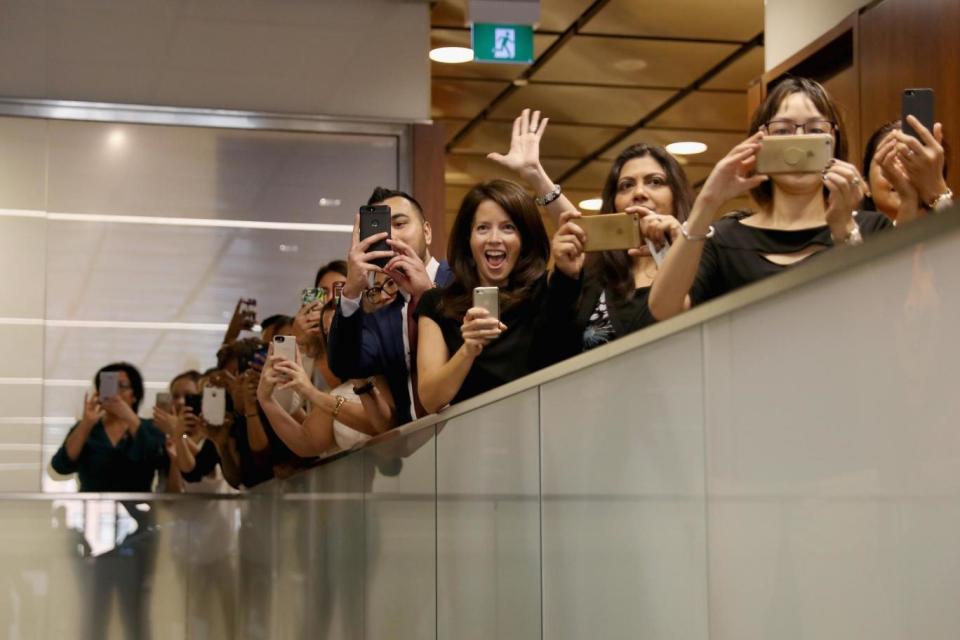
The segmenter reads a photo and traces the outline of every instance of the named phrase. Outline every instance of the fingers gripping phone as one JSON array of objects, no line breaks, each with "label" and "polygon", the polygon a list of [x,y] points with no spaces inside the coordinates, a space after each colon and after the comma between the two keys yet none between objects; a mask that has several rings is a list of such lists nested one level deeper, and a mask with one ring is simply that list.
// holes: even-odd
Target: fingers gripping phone
[{"label": "fingers gripping phone", "polygon": [[117,395],[119,388],[119,371],[110,371],[99,373],[99,398],[101,402],[105,401]]},{"label": "fingers gripping phone", "polygon": [[226,390],[219,387],[208,386],[203,388],[201,411],[203,418],[207,423],[217,426],[224,424],[226,411]]},{"label": "fingers gripping phone", "polygon": [[[391,238],[391,208],[386,205],[370,205],[360,207],[360,237],[361,241],[374,235],[385,232],[388,234],[386,239],[380,241],[371,246],[369,251],[390,251],[391,249],[386,240]],[[389,258],[380,258],[370,261],[382,268],[387,264]]]},{"label": "fingers gripping phone", "polygon": [[623,250],[638,247],[641,243],[641,237],[639,219],[639,214],[634,213],[589,214],[576,220],[576,224],[581,227],[586,234],[586,241],[584,245],[584,252],[592,252],[614,250]]},{"label": "fingers gripping phone", "polygon": [[476,287],[473,292],[473,306],[485,309],[488,311],[491,317],[499,319],[499,291],[497,287]]},{"label": "fingers gripping phone", "polygon": [[920,139],[919,135],[907,121],[907,115],[913,115],[925,127],[932,132],[934,121],[934,93],[932,89],[927,88],[905,89],[902,95],[902,114],[901,125],[903,133]]},{"label": "fingers gripping phone", "polygon": [[760,174],[803,173],[820,173],[826,168],[833,157],[833,148],[834,140],[832,134],[804,134],[798,135],[766,136],[761,143],[761,148],[757,156],[756,171]]}]

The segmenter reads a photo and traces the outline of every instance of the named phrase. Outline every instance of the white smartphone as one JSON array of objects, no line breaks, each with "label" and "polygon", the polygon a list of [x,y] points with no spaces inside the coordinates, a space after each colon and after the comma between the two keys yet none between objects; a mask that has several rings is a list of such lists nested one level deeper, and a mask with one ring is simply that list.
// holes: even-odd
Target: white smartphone
[{"label": "white smartphone", "polygon": [[119,378],[119,371],[110,371],[99,373],[99,400],[102,402],[118,394]]},{"label": "white smartphone", "polygon": [[497,287],[476,287],[473,292],[473,306],[485,309],[489,312],[491,317],[499,319],[499,291]]},{"label": "white smartphone", "polygon": [[273,355],[282,357],[291,361],[296,361],[297,342],[294,336],[278,335],[273,338]]},{"label": "white smartphone", "polygon": [[223,425],[225,420],[226,406],[226,390],[219,387],[208,386],[203,389],[201,414],[204,420],[208,423],[216,426]]},{"label": "white smartphone", "polygon": [[173,412],[173,402],[172,395],[167,392],[159,392],[156,396],[156,400],[155,405],[159,408],[167,412]]},{"label": "white smartphone", "polygon": [[649,238],[645,238],[645,242],[654,260],[657,267],[660,267],[666,256],[667,252],[671,246],[669,240],[666,241],[663,246],[658,249]]}]

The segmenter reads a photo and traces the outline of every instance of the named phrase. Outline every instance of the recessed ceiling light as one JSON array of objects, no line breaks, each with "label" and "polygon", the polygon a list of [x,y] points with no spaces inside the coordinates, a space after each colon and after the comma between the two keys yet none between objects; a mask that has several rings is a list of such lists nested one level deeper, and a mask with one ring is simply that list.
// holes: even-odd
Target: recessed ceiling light
[{"label": "recessed ceiling light", "polygon": [[319,199],[318,203],[320,207],[337,207],[341,205],[341,200],[339,199],[323,197]]},{"label": "recessed ceiling light", "polygon": [[439,47],[431,50],[429,54],[430,59],[437,62],[455,64],[469,62],[473,60],[474,54],[472,49],[463,47]]},{"label": "recessed ceiling light", "polygon": [[636,58],[620,59],[613,63],[613,67],[620,71],[631,73],[639,72],[645,70],[649,64],[645,60]]},{"label": "recessed ceiling light", "polygon": [[524,78],[517,78],[512,81],[512,84],[517,87],[524,87],[528,85],[529,84],[529,80]]},{"label": "recessed ceiling light", "polygon": [[118,149],[123,147],[127,140],[126,134],[124,130],[117,128],[115,128],[108,133],[106,140],[109,147],[113,149]]},{"label": "recessed ceiling light", "polygon": [[692,155],[702,153],[708,149],[707,145],[701,142],[687,141],[682,142],[675,142],[667,145],[666,150],[670,153],[676,155]]},{"label": "recessed ceiling light", "polygon": [[580,201],[578,206],[583,210],[592,211],[599,211],[602,206],[602,198],[593,198],[591,199],[587,199]]}]

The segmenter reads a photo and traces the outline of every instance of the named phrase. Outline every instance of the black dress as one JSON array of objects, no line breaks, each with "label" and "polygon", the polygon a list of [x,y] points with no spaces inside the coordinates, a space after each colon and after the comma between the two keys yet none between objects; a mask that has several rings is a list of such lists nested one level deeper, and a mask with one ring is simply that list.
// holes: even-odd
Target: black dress
[{"label": "black dress", "polygon": [[[575,305],[579,283],[568,278],[549,288],[546,273],[532,285],[521,301],[503,310],[500,319],[508,328],[497,338],[488,344],[474,361],[470,370],[450,404],[456,403],[517,379],[558,361],[565,357],[561,349],[555,349],[558,333],[562,328],[555,320],[556,309]],[[454,319],[444,315],[439,308],[445,289],[434,288],[424,294],[416,310],[416,315],[430,318],[440,327],[448,351],[452,356],[464,343],[461,334],[462,319]]]},{"label": "black dress", "polygon": [[[695,281],[690,293],[691,301],[694,305],[702,303],[745,285],[782,272],[794,265],[778,265],[765,256],[791,254],[805,250],[812,246],[834,247],[829,228],[825,226],[796,230],[778,230],[753,227],[743,224],[742,220],[752,214],[745,212],[737,212],[714,223],[715,235],[706,240]],[[880,213],[869,211],[855,212],[855,220],[864,238],[880,231],[894,227],[890,219]]]}]

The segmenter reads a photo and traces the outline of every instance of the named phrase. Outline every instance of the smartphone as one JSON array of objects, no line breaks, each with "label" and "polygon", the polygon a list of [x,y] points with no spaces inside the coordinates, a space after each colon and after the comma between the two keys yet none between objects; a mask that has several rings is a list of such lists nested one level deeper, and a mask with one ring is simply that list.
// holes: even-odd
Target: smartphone
[{"label": "smartphone", "polygon": [[155,405],[159,408],[167,412],[173,412],[173,403],[172,394],[165,392],[159,392],[156,396],[156,400]]},{"label": "smartphone", "polygon": [[488,311],[491,317],[499,319],[499,291],[497,287],[476,287],[473,291],[473,306],[485,309]]},{"label": "smartphone", "polygon": [[119,371],[110,371],[99,373],[99,400],[102,402],[117,395],[119,383]]},{"label": "smartphone", "polygon": [[803,173],[821,173],[828,165],[833,156],[834,137],[830,134],[803,134],[797,135],[770,136],[763,138],[757,158],[756,171],[760,174]]},{"label": "smartphone", "polygon": [[[391,238],[391,208],[386,205],[371,205],[360,207],[360,239],[363,240],[374,235],[384,232],[388,233],[387,238]],[[385,239],[371,246],[369,251],[391,251]],[[381,258],[370,261],[383,268],[389,260],[388,258]]]},{"label": "smartphone", "polygon": [[273,344],[274,348],[273,353],[274,356],[279,356],[291,361],[295,361],[297,348],[296,338],[293,336],[278,335],[273,338]]},{"label": "smartphone", "polygon": [[638,213],[613,213],[611,214],[595,214],[584,216],[574,221],[586,234],[586,242],[584,246],[584,251],[589,252],[630,249],[641,245],[641,238]]},{"label": "smartphone", "polygon": [[208,386],[203,389],[201,408],[201,415],[206,422],[212,425],[218,426],[223,424],[225,420],[226,406],[226,390],[219,387]]},{"label": "smartphone", "polygon": [[932,132],[934,123],[934,93],[932,89],[926,88],[904,89],[902,96],[902,105],[901,124],[903,133],[919,138],[916,132],[907,121],[907,116],[912,115],[918,119],[922,125]]},{"label": "smartphone", "polygon": [[187,394],[185,397],[185,405],[191,409],[192,413],[196,416],[202,415],[202,400],[203,396],[199,394]]},{"label": "smartphone", "polygon": [[326,291],[322,288],[304,288],[301,293],[301,301],[303,306],[309,305],[315,302],[320,301],[321,304],[325,303]]}]

